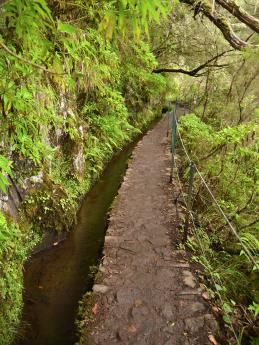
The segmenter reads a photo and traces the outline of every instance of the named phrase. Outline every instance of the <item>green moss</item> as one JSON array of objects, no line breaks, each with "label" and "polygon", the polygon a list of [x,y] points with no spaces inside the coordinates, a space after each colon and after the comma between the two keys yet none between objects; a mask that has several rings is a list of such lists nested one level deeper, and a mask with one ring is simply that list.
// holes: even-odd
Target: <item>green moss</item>
[{"label": "green moss", "polygon": [[96,302],[96,296],[95,294],[91,292],[87,292],[83,297],[79,304],[78,318],[77,319],[76,324],[79,336],[79,341],[74,345],[91,345],[91,339],[89,339],[87,326],[91,324],[92,325],[95,321],[93,310],[94,307]]},{"label": "green moss", "polygon": [[[75,21],[74,27],[65,23],[71,20],[75,12],[68,10],[70,16],[66,17],[66,11],[56,3],[53,16],[45,0],[29,2],[23,1],[7,2],[6,7],[1,13],[5,18],[3,22],[9,23],[8,30],[4,25],[0,27],[0,37],[11,50],[19,52],[19,57],[6,56],[6,52],[0,49],[0,92],[4,110],[0,115],[2,139],[4,143],[0,150],[0,157],[11,157],[13,178],[17,184],[22,184],[25,178],[43,172],[43,182],[31,188],[20,210],[20,225],[8,222],[2,214],[0,236],[5,236],[0,255],[0,331],[1,345],[5,345],[11,342],[18,324],[22,305],[22,294],[23,284],[22,267],[34,243],[44,232],[69,230],[74,222],[76,212],[81,199],[101,173],[109,160],[147,126],[160,111],[158,104],[166,89],[166,81],[164,77],[151,73],[157,64],[148,44],[140,40],[136,42],[131,38],[123,38],[119,45],[109,43],[98,30],[95,20],[90,20],[91,25]],[[90,2],[89,7],[85,12],[92,18],[96,17],[94,2]],[[34,62],[55,73],[46,73],[40,68],[36,68],[29,61]],[[79,169],[75,163],[76,159],[81,164]],[[0,176],[7,172],[5,168]]]},{"label": "green moss", "polygon": [[4,215],[0,212],[0,333],[1,345],[6,345],[11,343],[15,335],[18,324],[19,325],[22,306],[23,274],[23,264],[27,257],[28,252],[38,239],[31,231],[30,227],[26,226],[19,226],[12,221],[8,221]]}]

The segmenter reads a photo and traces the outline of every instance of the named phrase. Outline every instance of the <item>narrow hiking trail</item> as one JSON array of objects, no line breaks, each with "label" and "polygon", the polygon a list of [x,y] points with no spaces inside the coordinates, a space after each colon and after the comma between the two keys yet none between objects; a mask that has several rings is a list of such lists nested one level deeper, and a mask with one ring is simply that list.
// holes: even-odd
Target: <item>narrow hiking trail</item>
[{"label": "narrow hiking trail", "polygon": [[135,149],[125,177],[115,202],[105,240],[103,261],[95,284],[93,288],[96,303],[93,309],[94,321],[86,325],[85,344],[106,345],[122,344],[127,345],[197,345],[210,344],[209,335],[217,336],[218,326],[207,302],[203,300],[201,291],[193,273],[185,251],[176,249],[177,229],[177,214],[174,200],[178,193],[177,187],[170,183],[171,157],[167,138],[168,118],[164,117],[142,140]]}]

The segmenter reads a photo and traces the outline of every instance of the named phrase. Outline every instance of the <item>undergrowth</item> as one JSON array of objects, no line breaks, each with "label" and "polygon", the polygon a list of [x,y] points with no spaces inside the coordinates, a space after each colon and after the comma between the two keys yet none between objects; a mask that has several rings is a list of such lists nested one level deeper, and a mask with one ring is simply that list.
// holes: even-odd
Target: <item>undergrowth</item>
[{"label": "undergrowth", "polygon": [[[256,184],[258,172],[258,145],[253,134],[258,130],[257,125],[253,122],[248,122],[234,126],[221,128],[212,124],[208,121],[203,121],[196,115],[190,114],[181,118],[179,130],[190,156],[196,163],[221,207],[237,233],[237,237],[217,209],[214,201],[196,172],[195,176],[193,196],[193,209],[196,215],[195,220],[197,230],[193,230],[193,234],[189,236],[188,245],[195,253],[194,259],[203,265],[205,277],[210,281],[208,285],[211,298],[220,305],[220,309],[227,327],[231,330],[236,332],[238,339],[230,338],[230,343],[246,343],[248,338],[257,335],[259,307],[259,287],[258,282],[259,244],[257,214]],[[188,181],[188,162],[182,150],[182,165],[184,172],[184,180]],[[181,152],[181,145],[179,144],[179,152]]]},{"label": "undergrowth", "polygon": [[[119,151],[149,124],[160,111],[160,102],[166,88],[166,78],[151,73],[157,64],[149,46],[142,38],[136,39],[132,32],[122,36],[113,42],[108,41],[104,32],[100,31],[100,13],[105,10],[105,1],[98,5],[93,1],[78,7],[70,3],[40,0],[33,1],[21,0],[12,0],[0,7],[0,101],[2,111],[0,115],[0,132],[2,144],[0,150],[0,189],[7,194],[10,181],[8,175],[12,177],[16,188],[26,196],[19,208],[18,221],[6,220],[6,216],[1,214],[0,236],[5,240],[1,244],[0,329],[1,345],[10,344],[14,337],[21,313],[23,284],[22,269],[36,238],[40,238],[44,232],[69,230],[74,221],[79,201],[98,177],[115,152]],[[77,20],[83,16],[85,20]]]}]

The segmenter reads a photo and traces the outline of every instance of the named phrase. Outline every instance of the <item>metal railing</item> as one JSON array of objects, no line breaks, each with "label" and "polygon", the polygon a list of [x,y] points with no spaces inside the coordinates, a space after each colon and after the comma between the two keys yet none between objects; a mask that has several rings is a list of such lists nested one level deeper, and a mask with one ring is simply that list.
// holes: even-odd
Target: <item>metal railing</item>
[{"label": "metal railing", "polygon": [[169,114],[169,118],[171,118],[171,132],[172,138],[171,142],[172,164],[172,170],[178,174],[178,169],[176,161],[176,150],[177,136],[179,139],[179,141],[189,164],[188,190],[187,194],[186,207],[185,232],[184,236],[187,240],[189,222],[190,216],[194,214],[192,214],[192,210],[194,174],[197,174],[201,182],[208,192],[210,196],[212,201],[216,207],[217,210],[226,223],[229,227],[232,233],[236,238],[240,244],[244,252],[255,267],[255,268],[259,270],[259,266],[252,254],[232,224],[220,205],[210,187],[203,176],[196,163],[192,159],[189,154],[187,150],[180,132],[177,131],[178,123],[176,114],[177,108],[177,100],[172,110],[171,110]]},{"label": "metal railing", "polygon": [[[237,344],[241,344],[241,341],[236,332],[228,311],[224,310],[224,307],[226,300],[222,295],[219,286],[224,286],[221,278],[219,274],[215,274],[211,265],[210,261],[207,257],[206,252],[201,234],[196,225],[193,210],[193,195],[194,177],[198,176],[200,182],[207,191],[219,214],[222,218],[240,244],[246,256],[252,264],[254,269],[259,270],[258,261],[255,260],[252,254],[232,224],[220,205],[206,180],[186,148],[185,144],[180,132],[178,131],[177,110],[178,102],[176,101],[172,109],[171,105],[169,103],[169,123],[171,126],[171,142],[172,164],[172,178],[176,177],[185,206],[186,210],[184,224],[184,242],[187,242],[190,223],[192,226],[193,232],[192,232],[196,239],[211,279],[214,288],[222,306],[223,312],[228,318],[228,325],[234,336]],[[179,173],[179,169],[176,157],[178,141],[189,164],[188,179],[187,193],[184,192],[184,188]]]}]

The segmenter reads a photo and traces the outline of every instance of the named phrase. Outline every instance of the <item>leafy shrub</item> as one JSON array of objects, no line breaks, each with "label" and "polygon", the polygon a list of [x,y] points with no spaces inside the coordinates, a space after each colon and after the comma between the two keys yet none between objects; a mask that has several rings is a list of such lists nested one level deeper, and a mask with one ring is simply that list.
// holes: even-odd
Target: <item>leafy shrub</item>
[{"label": "leafy shrub", "polygon": [[33,235],[29,227],[28,226],[21,228],[17,224],[8,221],[4,215],[0,211],[0,336],[2,345],[9,344],[11,343],[16,333],[17,327],[20,321],[21,310],[22,306],[23,278],[23,264],[27,257],[28,251],[37,240],[37,236]]},{"label": "leafy shrub", "polygon": [[[220,293],[229,305],[234,301],[234,305],[231,311],[233,317],[238,314],[245,314],[252,326],[255,322],[255,318],[250,311],[257,305],[259,301],[258,288],[258,270],[251,259],[259,263],[259,241],[257,224],[258,220],[256,212],[257,205],[255,192],[258,171],[257,167],[258,155],[257,145],[253,134],[257,127],[254,123],[246,123],[220,129],[216,128],[204,122],[197,115],[191,114],[181,118],[179,130],[191,156],[204,176],[224,212],[238,233],[240,240],[235,236],[223,217],[218,212],[210,195],[201,183],[196,173],[195,183],[195,190],[194,209],[197,213],[197,222],[200,228],[199,232],[203,248],[203,251],[194,236],[190,240],[191,248],[201,254],[195,258],[201,262],[205,269],[205,275],[212,276],[219,282],[216,291],[216,296]],[[250,256],[248,256],[244,246],[250,251]],[[183,164],[187,165],[184,157]]]}]

